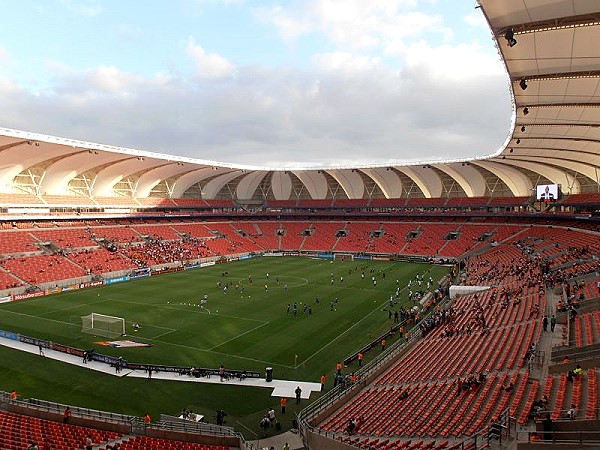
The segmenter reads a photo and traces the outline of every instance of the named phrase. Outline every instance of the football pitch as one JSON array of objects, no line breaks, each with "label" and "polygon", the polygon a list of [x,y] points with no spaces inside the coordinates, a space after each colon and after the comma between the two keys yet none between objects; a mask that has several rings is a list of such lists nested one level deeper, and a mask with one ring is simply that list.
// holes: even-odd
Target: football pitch
[{"label": "football pitch", "polygon": [[[321,372],[327,375],[329,389],[336,362],[344,359],[390,328],[389,299],[399,285],[402,290],[399,305],[412,306],[407,299],[407,282],[418,274],[435,279],[432,290],[438,286],[437,281],[449,272],[447,267],[387,261],[337,261],[291,257],[263,257],[98,287],[0,305],[0,328],[84,349],[94,348],[97,352],[121,357],[130,362],[213,368],[223,365],[228,369],[264,372],[266,367],[273,367],[274,378],[318,382]],[[269,407],[278,407],[279,399],[270,396],[270,390],[248,387],[119,378],[52,361],[0,347],[0,390],[17,389],[22,395],[121,413],[141,415],[148,411],[155,418],[161,413],[178,414],[184,406],[205,415],[209,422],[218,408],[228,412],[227,425],[258,431],[258,421]],[[131,348],[114,348],[97,344],[108,338],[82,332],[82,317],[92,313],[123,317],[126,322],[126,338],[150,346]],[[290,404],[287,421],[280,418],[285,428],[290,426],[295,406]],[[374,348],[364,356],[367,361],[380,351]],[[294,316],[294,303],[299,311]],[[140,325],[136,332],[133,322]]]}]

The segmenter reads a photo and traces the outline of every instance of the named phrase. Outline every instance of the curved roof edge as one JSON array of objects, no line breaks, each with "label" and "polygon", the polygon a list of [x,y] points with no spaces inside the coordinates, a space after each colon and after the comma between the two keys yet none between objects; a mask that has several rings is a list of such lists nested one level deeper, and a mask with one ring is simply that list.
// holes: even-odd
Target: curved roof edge
[{"label": "curved roof edge", "polygon": [[[414,160],[391,160],[370,164],[310,165],[291,164],[281,167],[235,164],[151,152],[4,128],[0,128],[0,192],[16,192],[17,177],[43,180],[28,187],[35,194],[68,194],[93,196],[103,194],[138,196],[188,194],[247,198],[280,198],[290,191],[290,198],[355,198],[362,193],[363,197],[418,196],[471,196],[478,194],[516,196],[531,196],[531,186],[549,183],[553,180],[567,180],[566,193],[600,192],[600,46],[594,44],[600,41],[600,2],[561,0],[476,0],[492,33],[492,39],[504,65],[512,106],[511,123],[505,141],[499,149],[489,155],[466,158]],[[285,188],[272,186],[283,181],[280,177],[266,176],[266,172],[284,172]]]}]

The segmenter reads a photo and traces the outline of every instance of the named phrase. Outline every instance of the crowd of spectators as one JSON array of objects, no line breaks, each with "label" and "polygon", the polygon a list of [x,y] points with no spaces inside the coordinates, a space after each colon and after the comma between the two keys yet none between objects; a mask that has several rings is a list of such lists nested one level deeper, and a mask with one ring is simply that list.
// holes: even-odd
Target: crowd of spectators
[{"label": "crowd of spectators", "polygon": [[130,258],[140,267],[147,267],[153,265],[179,262],[182,263],[192,260],[215,256],[215,254],[208,248],[203,240],[191,239],[183,239],[179,241],[164,241],[156,239],[151,239],[139,245],[126,246],[121,250],[126,256]]}]

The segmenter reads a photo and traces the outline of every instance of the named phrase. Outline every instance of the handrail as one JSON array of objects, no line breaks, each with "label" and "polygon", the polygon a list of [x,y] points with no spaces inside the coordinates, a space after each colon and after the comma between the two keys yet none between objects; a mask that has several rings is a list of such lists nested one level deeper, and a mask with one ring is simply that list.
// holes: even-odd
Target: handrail
[{"label": "handrail", "polygon": [[569,443],[586,444],[584,443],[596,444],[600,442],[600,431],[572,430],[574,431],[551,431],[542,431],[538,432],[532,431],[517,431],[517,442],[537,442],[531,438],[536,435],[541,442],[556,443]]},{"label": "handrail", "polygon": [[168,419],[170,418],[163,419],[164,415],[162,415],[160,420],[148,426],[148,428],[170,431],[200,434],[218,436],[232,436],[237,435],[232,427],[221,426],[217,425],[200,422],[196,422],[187,420],[174,420],[178,418]]},{"label": "handrail", "polygon": [[[370,361],[355,373],[357,379],[356,383],[344,386],[338,385],[299,412],[298,417],[298,421],[301,426],[308,426],[308,421],[312,419],[327,407],[331,405],[342,397],[358,388],[364,388],[366,380],[382,367],[397,356],[421,337],[421,330],[415,325],[408,333],[408,337],[399,339],[393,343],[383,352]],[[431,308],[428,314],[423,317],[422,321],[427,320],[430,316],[436,312],[435,308]],[[440,304],[444,305],[449,302],[448,298]]]},{"label": "handrail", "polygon": [[134,416],[121,414],[86,408],[74,406],[43,400],[32,398],[24,400],[14,400],[10,402],[16,404],[29,408],[62,415],[67,406],[70,408],[72,418],[73,417],[77,417],[100,420],[107,422],[123,424],[130,424]]}]

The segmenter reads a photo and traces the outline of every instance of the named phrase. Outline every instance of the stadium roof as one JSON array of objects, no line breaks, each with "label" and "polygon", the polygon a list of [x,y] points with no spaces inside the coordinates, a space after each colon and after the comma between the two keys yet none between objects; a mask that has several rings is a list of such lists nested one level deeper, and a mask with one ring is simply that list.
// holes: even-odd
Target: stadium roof
[{"label": "stadium roof", "polygon": [[208,199],[229,197],[242,201],[271,199],[282,200],[294,199],[432,197],[530,196],[537,184],[559,184],[566,194],[600,192],[600,45],[600,0],[479,0],[478,4],[486,17],[509,76],[514,108],[512,126],[505,146],[494,155],[468,160],[414,163],[404,165],[283,169],[227,164],[114,147],[0,128],[0,193],[26,192],[41,195],[71,195],[89,197],[200,197]]}]

